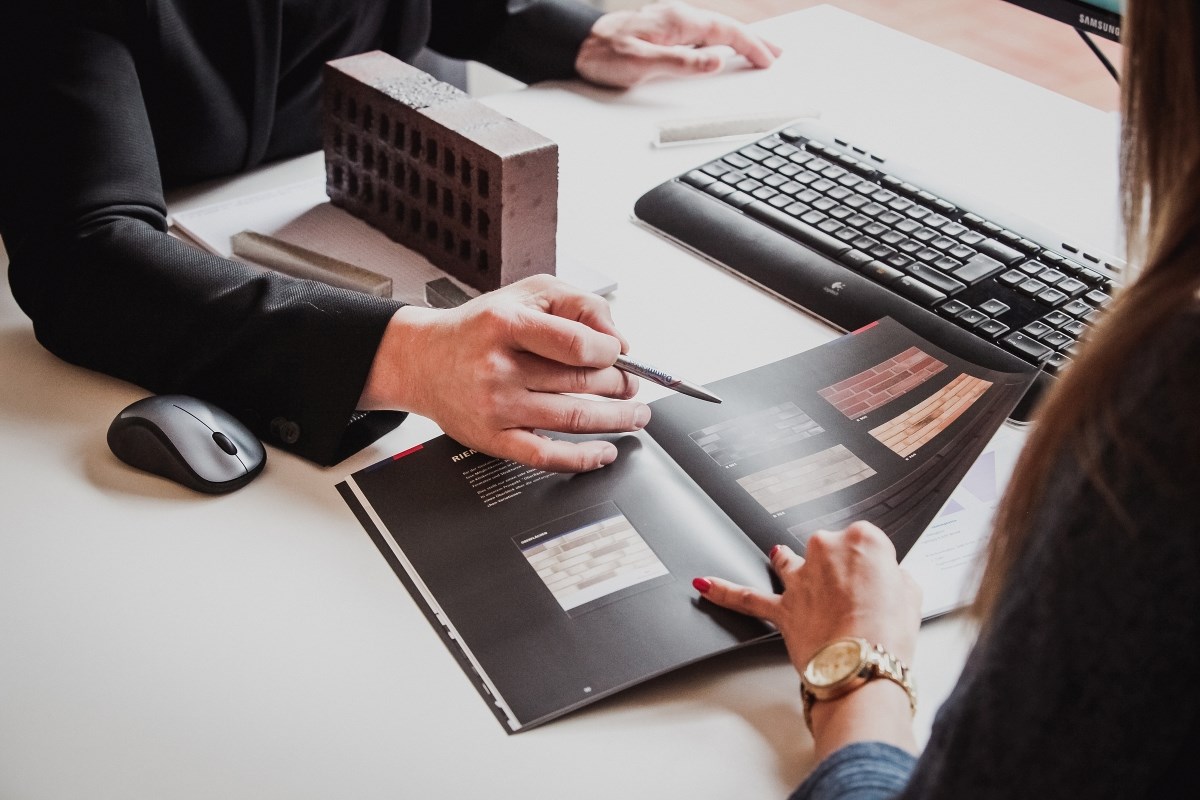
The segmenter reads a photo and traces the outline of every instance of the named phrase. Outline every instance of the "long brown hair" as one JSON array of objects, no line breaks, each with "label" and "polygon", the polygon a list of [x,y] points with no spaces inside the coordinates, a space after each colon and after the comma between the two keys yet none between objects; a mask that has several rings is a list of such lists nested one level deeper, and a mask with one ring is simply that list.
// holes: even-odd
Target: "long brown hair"
[{"label": "long brown hair", "polygon": [[1121,201],[1130,264],[1141,264],[1140,274],[1114,300],[1101,323],[1087,336],[1080,356],[1044,400],[997,514],[987,562],[973,611],[984,619],[994,608],[1012,566],[1036,531],[1031,529],[1053,469],[1064,455],[1079,465],[1091,486],[1129,530],[1137,528],[1100,466],[1104,448],[1136,448],[1138,443],[1125,440],[1115,420],[1117,386],[1157,328],[1196,304],[1200,283],[1200,4],[1193,0],[1128,0],[1123,20],[1124,66],[1122,76]]}]

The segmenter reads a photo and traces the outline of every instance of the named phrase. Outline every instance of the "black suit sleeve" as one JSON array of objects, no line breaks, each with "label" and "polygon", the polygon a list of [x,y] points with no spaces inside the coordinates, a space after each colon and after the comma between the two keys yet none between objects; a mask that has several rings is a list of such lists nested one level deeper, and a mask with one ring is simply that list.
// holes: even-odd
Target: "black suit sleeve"
[{"label": "black suit sleeve", "polygon": [[133,56],[123,41],[98,29],[32,27],[0,36],[3,78],[0,82],[0,231],[10,256],[10,286],[19,304],[32,320],[37,338],[45,347],[67,361],[129,380],[157,393],[181,392],[213,401],[248,423],[263,439],[318,462],[333,463],[385,326],[399,303],[269,274],[199,251],[167,235],[163,195],[153,137]]},{"label": "black suit sleeve", "polygon": [[506,2],[494,0],[438,0],[432,3],[432,26],[429,47],[450,57],[475,59],[524,82],[578,77],[574,65],[580,46],[601,14],[598,10],[571,0],[541,0],[537,2]]}]

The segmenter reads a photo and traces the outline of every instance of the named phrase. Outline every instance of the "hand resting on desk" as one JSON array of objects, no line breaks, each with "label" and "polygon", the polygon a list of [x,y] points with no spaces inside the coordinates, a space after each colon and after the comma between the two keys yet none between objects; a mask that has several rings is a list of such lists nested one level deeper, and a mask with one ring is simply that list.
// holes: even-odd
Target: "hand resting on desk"
[{"label": "hand resting on desk", "polygon": [[598,85],[627,89],[656,77],[682,77],[717,72],[724,66],[729,49],[746,59],[755,68],[768,68],[782,52],[778,46],[761,38],[742,23],[722,14],[695,8],[680,2],[651,3],[637,10],[611,12],[598,19],[580,48],[575,65],[578,75]]},{"label": "hand resting on desk", "polygon": [[[463,444],[487,453],[552,471],[579,472],[601,467],[616,459],[616,446],[605,441],[575,443],[546,439],[534,429],[581,433],[633,431],[644,427],[650,417],[649,406],[628,400],[637,392],[637,380],[612,366],[628,344],[614,326],[606,301],[549,276],[537,275],[477,298],[455,309],[441,310],[409,306],[399,309],[390,321],[374,358],[360,402],[361,409],[407,409],[436,421],[443,431]],[[600,395],[617,401],[575,397],[564,393]]]}]

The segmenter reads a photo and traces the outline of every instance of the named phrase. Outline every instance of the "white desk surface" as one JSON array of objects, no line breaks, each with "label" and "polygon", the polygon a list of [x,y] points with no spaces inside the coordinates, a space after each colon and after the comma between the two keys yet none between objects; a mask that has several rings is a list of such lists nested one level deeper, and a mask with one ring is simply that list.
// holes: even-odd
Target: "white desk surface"
[{"label": "white desk surface", "polygon": [[[273,449],[265,474],[243,492],[205,498],[117,463],[104,442],[108,422],[143,390],[66,364],[41,349],[8,291],[0,295],[0,430],[4,458],[0,512],[0,798],[136,798],[632,797],[773,798],[783,797],[812,767],[810,743],[801,720],[795,674],[777,645],[759,647],[680,671],[532,731],[506,736],[336,493],[332,486],[349,472],[436,434],[431,422],[415,419],[342,465],[324,470]],[[787,49],[775,67],[699,80],[660,82],[623,94],[562,83],[489,98],[488,103],[558,141],[561,147],[561,257],[593,258],[620,280],[613,311],[639,356],[705,382],[815,345],[833,334],[822,325],[633,224],[628,215],[639,193],[731,145],[649,148],[656,121],[733,110],[815,107],[840,131],[865,131],[877,150],[935,166],[940,177],[1092,242],[1112,243],[1115,225],[1115,121],[1111,116],[843,12],[821,7],[761,22],[760,29]],[[951,617],[926,624],[915,666],[924,697],[916,724],[922,737],[960,669],[971,635],[965,622]],[[274,185],[320,170],[316,154],[179,197],[176,209]],[[1039,173],[1052,177],[1053,192],[1032,188]]]}]

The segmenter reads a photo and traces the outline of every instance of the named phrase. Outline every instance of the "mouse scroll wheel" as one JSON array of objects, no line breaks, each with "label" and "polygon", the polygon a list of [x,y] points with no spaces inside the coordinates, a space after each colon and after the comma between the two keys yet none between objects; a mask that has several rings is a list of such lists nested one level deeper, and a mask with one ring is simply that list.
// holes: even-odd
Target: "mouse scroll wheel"
[{"label": "mouse scroll wheel", "polygon": [[211,437],[222,450],[231,455],[237,455],[237,448],[230,438],[223,433],[219,432],[214,432]]}]

